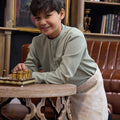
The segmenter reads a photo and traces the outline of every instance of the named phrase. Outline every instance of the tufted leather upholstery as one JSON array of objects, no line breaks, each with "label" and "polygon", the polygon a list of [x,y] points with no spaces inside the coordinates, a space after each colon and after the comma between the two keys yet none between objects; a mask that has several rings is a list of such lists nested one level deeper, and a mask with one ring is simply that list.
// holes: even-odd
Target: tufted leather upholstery
[{"label": "tufted leather upholstery", "polygon": [[[87,41],[88,49],[90,55],[95,61],[98,65],[102,73],[104,80],[104,85],[107,97],[108,103],[110,103],[112,105],[113,109],[113,113],[120,113],[120,42],[118,41]],[[24,62],[26,58],[27,54],[29,50],[29,45],[31,44],[27,44],[22,46],[22,62]]]},{"label": "tufted leather upholstery", "polygon": [[113,109],[113,113],[120,113],[120,42],[118,41],[87,41],[88,46],[88,50],[90,54],[90,55],[95,61],[98,65],[102,73],[102,75],[104,79],[104,85],[107,97],[108,103],[110,103],[112,105]]}]

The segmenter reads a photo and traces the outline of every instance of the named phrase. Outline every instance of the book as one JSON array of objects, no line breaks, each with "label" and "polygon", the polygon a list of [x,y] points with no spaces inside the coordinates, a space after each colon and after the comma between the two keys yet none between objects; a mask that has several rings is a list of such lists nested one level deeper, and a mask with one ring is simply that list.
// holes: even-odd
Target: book
[{"label": "book", "polygon": [[117,19],[118,15],[116,14],[114,14],[114,18],[113,27],[112,34],[116,34],[117,21]]},{"label": "book", "polygon": [[120,19],[120,15],[117,15],[117,19],[116,28],[116,33],[117,35],[119,31]]},{"label": "book", "polygon": [[106,15],[103,15],[102,18],[101,31],[102,34],[106,33],[105,32],[106,20]]},{"label": "book", "polygon": [[101,28],[100,33],[102,33],[104,21],[104,14],[102,17]]},{"label": "book", "polygon": [[108,25],[108,32],[106,33],[111,34],[111,30],[112,18],[112,14],[109,14]]},{"label": "book", "polygon": [[108,34],[109,24],[109,20],[110,14],[107,14],[106,17],[106,21],[105,30],[105,34]]},{"label": "book", "polygon": [[114,14],[112,14],[111,19],[111,23],[110,34],[112,34],[114,22]]},{"label": "book", "polygon": [[120,23],[119,25],[119,29],[118,34],[120,34]]}]

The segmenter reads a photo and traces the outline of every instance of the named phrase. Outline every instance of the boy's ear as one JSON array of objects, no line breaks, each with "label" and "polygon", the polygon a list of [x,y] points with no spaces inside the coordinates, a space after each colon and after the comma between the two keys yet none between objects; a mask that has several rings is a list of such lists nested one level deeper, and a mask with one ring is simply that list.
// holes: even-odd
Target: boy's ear
[{"label": "boy's ear", "polygon": [[60,19],[63,20],[65,16],[65,11],[62,7],[60,14]]}]

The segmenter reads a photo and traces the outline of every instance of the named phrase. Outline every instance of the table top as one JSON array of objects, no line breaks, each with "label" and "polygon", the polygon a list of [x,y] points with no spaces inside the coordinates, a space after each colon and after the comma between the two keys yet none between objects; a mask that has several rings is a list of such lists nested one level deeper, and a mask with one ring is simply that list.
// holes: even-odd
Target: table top
[{"label": "table top", "polygon": [[4,85],[0,85],[0,97],[15,97],[30,98],[40,98],[49,97],[53,97],[68,96],[76,94],[76,86],[72,84],[29,84],[31,85],[22,86],[24,87],[16,86]]}]

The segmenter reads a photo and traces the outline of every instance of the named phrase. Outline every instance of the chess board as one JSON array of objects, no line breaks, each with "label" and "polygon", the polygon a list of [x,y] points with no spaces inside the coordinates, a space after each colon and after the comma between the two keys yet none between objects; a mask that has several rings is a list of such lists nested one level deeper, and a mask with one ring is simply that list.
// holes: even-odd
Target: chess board
[{"label": "chess board", "polygon": [[9,77],[0,77],[0,84],[13,85],[21,86],[29,84],[31,84],[35,83],[35,79],[33,78],[21,80],[16,79],[12,79]]}]

